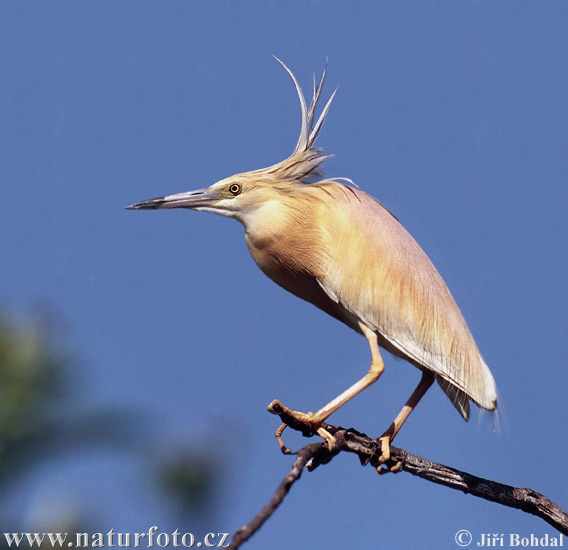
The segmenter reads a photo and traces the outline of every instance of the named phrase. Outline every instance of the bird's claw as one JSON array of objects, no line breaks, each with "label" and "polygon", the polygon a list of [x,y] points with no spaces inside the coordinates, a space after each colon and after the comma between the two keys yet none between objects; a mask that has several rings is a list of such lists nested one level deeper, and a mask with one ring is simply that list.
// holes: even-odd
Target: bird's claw
[{"label": "bird's claw", "polygon": [[283,441],[282,436],[283,431],[288,427],[286,423],[282,423],[276,431],[275,434],[276,439],[283,454],[291,454],[291,450],[287,447],[286,446]]},{"label": "bird's claw", "polygon": [[283,443],[282,434],[290,424],[295,423],[304,429],[299,430],[305,435],[312,435],[316,433],[326,441],[329,450],[332,451],[337,443],[336,439],[328,431],[321,427],[323,421],[316,418],[316,415],[310,411],[306,413],[289,409],[278,400],[273,400],[268,407],[269,411],[279,415],[284,421],[275,432],[275,436],[282,452],[285,454],[292,454],[290,449]]},{"label": "bird's claw", "polygon": [[[287,426],[292,426],[295,424],[298,429],[304,433],[311,432],[316,433],[321,426],[322,420],[318,419],[315,414],[310,411],[306,413],[299,411],[292,410],[284,405],[278,400],[273,400],[268,407],[268,411],[279,416]],[[283,430],[281,426],[278,430],[281,434]]]},{"label": "bird's claw", "polygon": [[381,447],[381,454],[378,461],[382,464],[388,462],[390,459],[390,447],[391,435],[384,435],[379,438],[379,442]]},{"label": "bird's claw", "polygon": [[278,400],[273,400],[268,407],[269,411],[275,412],[281,416],[287,416],[294,420],[300,424],[307,424],[311,425],[320,424],[322,423],[315,420],[315,415],[310,410],[306,413],[300,411],[296,411],[289,408],[284,405]]},{"label": "bird's claw", "polygon": [[317,433],[320,437],[326,441],[328,447],[328,451],[333,452],[337,444],[338,443],[336,438],[326,430],[324,428],[320,427],[317,431]]},{"label": "bird's claw", "polygon": [[376,468],[377,472],[379,475],[383,475],[389,473],[393,473],[395,474],[401,472],[403,468],[403,461],[400,461],[389,467],[384,464],[380,464]]},{"label": "bird's claw", "polygon": [[381,454],[378,459],[379,464],[376,468],[378,474],[382,475],[388,473],[398,473],[402,471],[403,465],[402,461],[397,462],[387,467],[387,462],[391,461],[390,445],[392,437],[391,435],[387,433],[380,437],[379,441],[381,449]]}]

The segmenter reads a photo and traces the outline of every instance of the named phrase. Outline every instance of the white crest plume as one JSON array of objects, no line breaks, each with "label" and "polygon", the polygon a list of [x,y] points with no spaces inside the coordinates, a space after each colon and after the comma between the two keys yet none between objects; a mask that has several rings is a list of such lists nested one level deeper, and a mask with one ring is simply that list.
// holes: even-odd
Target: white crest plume
[{"label": "white crest plume", "polygon": [[327,70],[327,61],[321,78],[318,84],[314,73],[314,82],[313,95],[309,107],[308,107],[302,90],[296,78],[290,70],[279,58],[273,57],[283,66],[293,80],[299,98],[301,109],[301,131],[295,149],[289,158],[264,170],[271,175],[276,175],[281,183],[287,182],[310,183],[322,176],[321,163],[333,155],[327,154],[321,149],[313,146],[321,130],[329,110],[337,89],[333,93],[318,118],[315,120],[315,110],[323,88]]}]

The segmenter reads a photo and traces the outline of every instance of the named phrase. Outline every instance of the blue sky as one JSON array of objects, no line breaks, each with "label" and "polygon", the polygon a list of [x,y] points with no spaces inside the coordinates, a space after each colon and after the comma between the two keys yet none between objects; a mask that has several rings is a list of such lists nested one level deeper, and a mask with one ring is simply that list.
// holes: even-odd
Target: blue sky
[{"label": "blue sky", "polygon": [[[232,220],[187,211],[129,212],[122,207],[143,199],[204,187],[231,174],[271,165],[287,157],[295,146],[300,126],[299,104],[291,80],[271,55],[281,57],[309,92],[313,72],[320,73],[329,58],[326,97],[340,86],[318,144],[335,156],[324,165],[330,177],[348,177],[387,206],[425,249],[451,289],[497,381],[504,412],[500,434],[485,421],[464,423],[437,386],[428,393],[395,442],[415,454],[512,485],[532,488],[568,507],[568,488],[565,481],[568,330],[567,194],[565,180],[568,169],[568,5],[560,2],[178,2],[143,2],[3,2],[0,6],[0,174],[4,209],[0,229],[4,261],[0,300],[9,311],[25,311],[39,302],[51,305],[70,327],[66,339],[77,355],[84,410],[116,406],[144,412],[149,447],[166,450],[175,445],[229,445],[231,456],[225,458],[220,505],[211,531],[234,531],[260,509],[292,462],[280,454],[272,435],[278,421],[264,410],[274,397],[299,410],[317,409],[367,372],[369,351],[362,337],[266,280],[247,253],[242,227]],[[458,529],[480,533],[555,533],[543,521],[404,475],[379,477],[351,456],[343,456],[301,479],[278,512],[246,548],[314,548],[378,546],[383,542],[398,548],[454,548]],[[47,465],[18,495],[22,507],[67,502],[96,507],[102,526],[119,530],[175,529],[165,507],[145,506],[139,495],[152,493],[134,459],[110,452]],[[382,380],[332,416],[331,421],[378,435],[386,428],[419,379],[418,370],[389,356]]]}]

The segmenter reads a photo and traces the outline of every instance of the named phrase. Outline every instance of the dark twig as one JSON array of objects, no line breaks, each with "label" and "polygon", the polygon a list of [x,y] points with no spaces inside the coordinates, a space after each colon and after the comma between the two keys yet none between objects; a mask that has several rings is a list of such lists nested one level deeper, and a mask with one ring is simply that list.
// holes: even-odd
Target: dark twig
[{"label": "dark twig", "polygon": [[[235,549],[252,536],[274,512],[281,503],[293,484],[299,479],[305,466],[310,472],[319,466],[327,463],[341,451],[353,453],[357,455],[363,465],[371,464],[381,473],[403,471],[430,481],[509,507],[515,508],[539,517],[563,534],[568,536],[568,514],[545,496],[530,489],[517,488],[475,476],[459,470],[418,457],[402,449],[391,446],[391,459],[382,465],[378,460],[381,453],[379,441],[353,429],[346,429],[323,423],[322,427],[335,438],[335,443],[330,451],[324,442],[313,443],[304,447],[298,452],[292,469],[280,484],[275,494],[270,501],[253,520],[235,532],[229,548]],[[276,405],[271,404],[268,411],[279,416],[284,423],[308,437],[314,434],[312,427],[290,417],[288,413]]]},{"label": "dark twig", "polygon": [[247,541],[264,523],[274,512],[281,503],[293,484],[299,479],[306,464],[321,452],[328,453],[326,445],[322,442],[310,444],[304,447],[298,452],[293,466],[291,470],[281,482],[270,502],[247,524],[240,528],[236,531],[230,544],[227,548],[233,550],[239,548],[242,543]]},{"label": "dark twig", "polygon": [[[544,496],[531,489],[518,488],[481,478],[419,457],[391,445],[391,459],[383,466],[389,469],[404,471],[430,481],[506,506],[515,508],[539,517],[563,534],[568,535],[568,514],[554,503]],[[363,465],[369,463],[378,468],[382,466],[378,461],[380,454],[380,445],[378,439],[373,439],[354,429],[346,429],[323,423],[322,427],[337,439],[332,455],[345,451],[357,454]],[[297,421],[289,422],[289,414],[278,407],[273,407],[268,410],[277,415],[292,428],[305,434],[310,432],[310,426]],[[310,470],[330,460],[333,456],[322,456],[317,460],[313,459]]]},{"label": "dark twig", "polygon": [[[541,494],[527,488],[518,488],[475,476],[466,472],[424,459],[399,448],[391,446],[391,460],[385,465],[390,468],[396,468],[429,481],[471,494],[477,497],[509,507],[518,509],[541,518],[564,535],[568,535],[568,514],[557,505]],[[354,430],[347,430],[329,425],[325,428],[337,438],[340,450],[357,454],[363,464],[370,462],[374,467],[379,467],[378,458],[380,451],[378,440],[374,440]]]}]

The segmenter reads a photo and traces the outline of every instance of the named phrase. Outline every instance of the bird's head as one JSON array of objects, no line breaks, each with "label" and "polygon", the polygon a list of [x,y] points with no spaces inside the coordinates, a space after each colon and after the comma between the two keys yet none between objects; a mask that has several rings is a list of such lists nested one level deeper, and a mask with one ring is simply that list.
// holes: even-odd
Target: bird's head
[{"label": "bird's head", "polygon": [[321,93],[326,74],[325,68],[318,86],[314,78],[314,93],[308,108],[303,93],[296,78],[287,66],[276,58],[291,76],[300,100],[302,115],[301,133],[296,146],[291,156],[285,160],[271,167],[235,175],[220,181],[207,188],[152,199],[130,205],[126,209],[161,209],[182,208],[206,211],[237,219],[246,225],[248,217],[268,202],[277,198],[296,185],[310,183],[323,175],[320,165],[328,156],[322,150],[314,147],[314,143],[322,127],[335,93],[330,98],[317,120],[314,117],[316,105]]},{"label": "bird's head", "polygon": [[222,180],[206,188],[157,198],[148,200],[128,206],[127,209],[163,209],[182,208],[210,212],[229,217],[235,218],[244,223],[249,215],[253,213],[265,203],[276,198],[278,191],[278,187],[272,184],[266,175],[262,174],[263,170],[238,174]]}]

